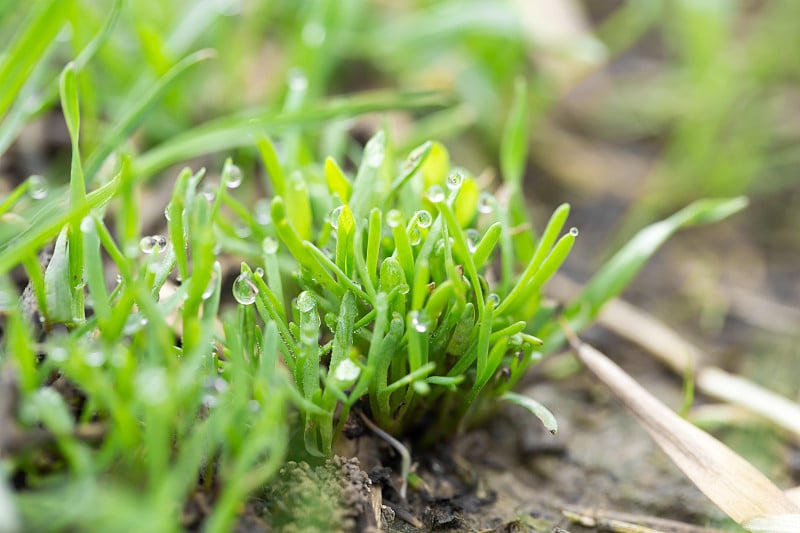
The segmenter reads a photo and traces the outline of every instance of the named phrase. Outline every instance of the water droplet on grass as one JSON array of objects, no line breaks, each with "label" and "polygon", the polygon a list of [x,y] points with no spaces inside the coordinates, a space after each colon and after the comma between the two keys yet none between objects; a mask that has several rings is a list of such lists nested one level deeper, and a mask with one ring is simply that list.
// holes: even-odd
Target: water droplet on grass
[{"label": "water droplet on grass", "polygon": [[413,246],[420,244],[422,237],[421,231],[417,225],[414,225],[410,230],[408,234],[410,244]]},{"label": "water droplet on grass", "polygon": [[48,353],[48,357],[51,361],[58,362],[62,362],[67,360],[68,356],[68,351],[64,347],[60,346],[53,346]]},{"label": "water droplet on grass", "polygon": [[94,227],[94,219],[90,216],[85,216],[81,221],[80,228],[83,233],[89,233],[93,231]]},{"label": "water droplet on grass", "polygon": [[105,361],[105,354],[101,351],[90,351],[84,354],[84,361],[88,366],[93,367],[98,367],[102,366]]},{"label": "water droplet on grass", "polygon": [[153,367],[142,370],[135,378],[135,384],[137,395],[145,404],[152,405],[158,405],[162,403],[167,399],[169,390],[167,376],[165,369],[161,367]]},{"label": "water droplet on grass", "polygon": [[453,190],[453,191],[458,190],[461,186],[463,182],[463,177],[462,173],[458,171],[455,171],[448,175],[447,180],[447,185],[448,189]]},{"label": "water droplet on grass", "polygon": [[294,92],[298,92],[307,90],[308,84],[308,80],[305,74],[302,69],[298,68],[294,68],[289,71],[288,76],[288,85],[290,90]]},{"label": "water droplet on grass", "polygon": [[214,202],[216,195],[216,187],[212,184],[208,182],[204,182],[201,186],[199,191],[205,198],[209,202]]},{"label": "water droplet on grass", "polygon": [[364,164],[370,167],[375,168],[380,167],[383,162],[385,157],[384,136],[382,132],[379,132],[367,142],[364,149],[363,158]]},{"label": "water droplet on grass", "polygon": [[206,300],[212,296],[216,287],[216,280],[217,276],[216,272],[212,272],[212,275],[207,286],[201,296],[202,300]]},{"label": "water droplet on grass", "polygon": [[238,237],[244,239],[250,236],[252,232],[250,226],[244,220],[240,220],[235,223],[234,227],[234,231]]},{"label": "water droplet on grass", "polygon": [[494,293],[490,293],[486,298],[487,305],[488,304],[492,304],[495,308],[500,302],[500,298],[498,294]]},{"label": "water droplet on grass", "polygon": [[483,192],[479,197],[477,208],[480,213],[487,214],[491,213],[494,209],[494,205],[495,201],[494,197],[488,192]]},{"label": "water droplet on grass", "polygon": [[574,227],[573,227],[569,229],[569,234],[573,236],[573,237],[577,237],[579,235],[579,231],[578,228]]},{"label": "water droplet on grass", "polygon": [[329,217],[330,224],[333,229],[338,229],[339,218],[342,212],[344,206],[338,206],[330,212]]},{"label": "water droplet on grass", "polygon": [[271,202],[267,199],[262,199],[257,201],[254,207],[254,213],[256,221],[261,225],[268,225],[271,221]]},{"label": "water droplet on grass", "polygon": [[353,382],[359,377],[361,369],[352,361],[349,359],[344,359],[339,363],[334,371],[334,377],[337,381],[349,383]]},{"label": "water droplet on grass", "polygon": [[412,311],[410,314],[410,321],[411,325],[417,332],[422,333],[426,332],[428,328],[427,324],[422,319],[418,311]]},{"label": "water droplet on grass", "polygon": [[317,22],[310,22],[305,24],[302,30],[302,39],[305,44],[310,47],[318,47],[322,45],[326,38],[326,31],[324,27]]},{"label": "water droplet on grass", "polygon": [[243,174],[241,170],[237,165],[230,163],[231,164],[226,164],[223,170],[223,174],[225,186],[229,189],[233,189],[238,188],[241,184],[243,180]]},{"label": "water droplet on grass", "polygon": [[470,253],[474,253],[477,248],[477,244],[480,239],[480,234],[477,229],[472,228],[468,228],[465,232],[467,243],[468,248]]},{"label": "water droplet on grass", "polygon": [[424,228],[428,228],[432,225],[433,219],[431,213],[426,210],[420,210],[415,213],[416,222],[419,227]]},{"label": "water droplet on grass", "polygon": [[146,254],[150,254],[154,252],[156,245],[156,239],[152,236],[145,236],[140,240],[139,247],[142,252]]},{"label": "water droplet on grass", "polygon": [[250,277],[249,273],[244,272],[235,279],[232,287],[232,291],[234,298],[239,304],[246,305],[250,305],[254,303],[256,298],[257,290]]},{"label": "water droplet on grass", "polygon": [[167,205],[164,210],[164,217],[168,222],[171,221],[170,208],[170,207],[171,206]]},{"label": "water droplet on grass", "polygon": [[260,278],[263,278],[264,274],[264,269],[260,267],[257,267],[254,272],[255,275]]},{"label": "water droplet on grass", "polygon": [[313,311],[316,306],[316,300],[312,293],[308,291],[302,291],[296,299],[296,304],[299,312],[303,313],[307,313]]},{"label": "water droplet on grass", "polygon": [[47,180],[42,175],[31,175],[28,179],[28,193],[32,199],[37,200],[43,199],[48,195],[49,187]]},{"label": "water droplet on grass", "polygon": [[395,228],[403,224],[403,219],[402,215],[399,210],[393,209],[387,213],[386,218],[387,225],[391,228]]},{"label": "water droplet on grass", "polygon": [[437,185],[433,185],[428,189],[427,194],[428,199],[432,202],[435,203],[441,202],[445,200],[445,195],[444,191],[441,186]]},{"label": "water droplet on grass", "polygon": [[262,251],[266,254],[274,254],[278,251],[279,245],[278,241],[274,237],[268,236],[263,239],[262,244]]}]

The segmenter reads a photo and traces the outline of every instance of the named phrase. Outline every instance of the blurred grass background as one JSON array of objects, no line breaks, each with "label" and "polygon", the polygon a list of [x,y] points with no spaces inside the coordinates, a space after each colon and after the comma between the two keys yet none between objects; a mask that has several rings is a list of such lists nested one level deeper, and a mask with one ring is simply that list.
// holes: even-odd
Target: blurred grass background
[{"label": "blurred grass background", "polygon": [[[746,213],[720,227],[696,230],[671,242],[627,293],[630,298],[691,337],[702,338],[720,363],[797,400],[799,376],[795,327],[800,324],[797,213],[800,126],[800,64],[795,53],[800,32],[800,4],[794,1],[656,0],[619,1],[477,0],[412,1],[364,0],[275,1],[213,0],[162,2],[143,0],[123,3],[113,33],[80,73],[83,153],[90,153],[151,85],[190,52],[212,47],[218,56],[190,70],[156,104],[126,148],[134,157],[206,122],[248,110],[278,112],[285,105],[309,108],[330,98],[373,89],[442,91],[449,105],[337,120],[304,130],[297,152],[298,164],[308,164],[321,152],[347,156],[383,122],[396,146],[411,147],[428,138],[442,139],[457,162],[477,173],[496,167],[500,136],[518,77],[527,78],[531,152],[524,189],[530,205],[543,206],[534,217],[540,223],[558,201],[571,201],[582,238],[566,269],[575,279],[586,280],[605,253],[639,228],[700,197],[748,195],[753,203]],[[73,0],[53,14],[69,21],[26,82],[23,105],[10,111],[1,131],[0,194],[35,172],[64,183],[68,176],[51,175],[69,156],[69,139],[57,108],[57,76],[63,66],[90,42],[107,20],[111,1]],[[798,471],[786,472],[786,460],[800,462],[791,446],[760,446],[751,429],[738,436],[752,461],[761,453],[769,473],[779,482],[800,482]],[[41,3],[22,6],[10,0],[0,0],[0,51],[6,51],[18,27]],[[257,165],[252,139],[242,137],[236,159],[248,171]],[[305,82],[306,94],[296,103],[286,96]],[[169,181],[178,173],[170,167],[159,174]],[[335,142],[340,131],[350,131],[345,144]],[[7,119],[16,112],[21,117],[16,128]]]}]

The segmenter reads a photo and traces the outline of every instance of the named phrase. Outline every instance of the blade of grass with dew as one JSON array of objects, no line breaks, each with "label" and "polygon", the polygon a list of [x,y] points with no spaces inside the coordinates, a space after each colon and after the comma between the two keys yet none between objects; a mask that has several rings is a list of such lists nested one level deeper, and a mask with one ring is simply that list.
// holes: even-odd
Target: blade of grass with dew
[{"label": "blade of grass with dew", "polygon": [[569,215],[570,209],[569,204],[561,204],[552,214],[544,231],[528,264],[516,283],[498,307],[498,312],[502,313],[508,308],[517,305],[522,299],[522,295],[526,292],[526,288],[531,282],[536,275],[545,259],[555,243]]},{"label": "blade of grass with dew", "polygon": [[[709,199],[699,200],[663,220],[650,225],[639,232],[598,270],[577,298],[569,304],[563,314],[575,331],[579,331],[588,325],[597,315],[602,307],[607,301],[621,293],[642,268],[646,262],[669,237],[682,228],[717,222],[732,215],[746,207],[747,200],[744,196],[731,199]],[[564,344],[564,338],[557,330],[557,326],[552,324],[537,335],[546,339],[544,351],[549,352]]]}]

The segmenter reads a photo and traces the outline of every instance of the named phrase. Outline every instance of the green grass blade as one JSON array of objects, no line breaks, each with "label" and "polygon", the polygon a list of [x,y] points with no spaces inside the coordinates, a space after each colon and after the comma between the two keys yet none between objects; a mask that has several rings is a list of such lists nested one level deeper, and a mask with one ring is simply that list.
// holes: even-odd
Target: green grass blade
[{"label": "green grass blade", "polygon": [[512,188],[512,194],[520,190],[524,170],[527,157],[528,145],[528,129],[527,125],[528,115],[526,101],[527,92],[525,80],[521,78],[516,81],[514,100],[502,139],[501,143],[500,166],[503,179]]},{"label": "green grass blade", "polygon": [[[599,269],[578,297],[565,309],[564,316],[571,322],[571,326],[576,332],[584,328],[595,318],[604,304],[609,300],[620,294],[662,244],[678,230],[687,227],[717,222],[743,209],[749,201],[743,197],[728,199],[706,199],[697,201],[663,220],[655,223],[640,231]],[[542,337],[547,339],[544,351],[550,351],[563,343],[563,336],[559,336],[557,326],[551,326],[553,331],[545,332]]]},{"label": "green grass blade", "polygon": [[68,0],[39,0],[34,7],[11,46],[0,58],[0,78],[3,84],[0,94],[0,118],[4,117],[39,61],[66,22],[72,2]]},{"label": "green grass blade", "polygon": [[523,395],[511,392],[505,392],[500,399],[522,407],[526,409],[540,420],[548,431],[553,434],[557,433],[558,425],[555,416],[545,406],[533,399]]},{"label": "green grass blade", "polygon": [[131,133],[144,119],[149,110],[161,99],[172,86],[177,79],[192,67],[215,56],[214,52],[210,50],[201,50],[186,57],[177,63],[148,90],[144,95],[136,94],[136,99],[130,109],[103,138],[103,142],[94,150],[87,160],[85,172],[90,181],[96,175],[104,161],[127,135]]},{"label": "green grass blade", "polygon": [[263,136],[264,132],[275,133],[284,132],[288,129],[299,127],[309,127],[333,119],[351,117],[370,112],[437,107],[447,105],[449,101],[436,92],[389,93],[385,92],[368,92],[352,96],[336,98],[320,104],[312,104],[300,110],[288,112],[262,109],[238,114],[212,121],[174,137],[140,156],[136,161],[135,168],[138,175],[145,179],[170,165],[199,155],[213,153],[252,144],[252,138]]}]

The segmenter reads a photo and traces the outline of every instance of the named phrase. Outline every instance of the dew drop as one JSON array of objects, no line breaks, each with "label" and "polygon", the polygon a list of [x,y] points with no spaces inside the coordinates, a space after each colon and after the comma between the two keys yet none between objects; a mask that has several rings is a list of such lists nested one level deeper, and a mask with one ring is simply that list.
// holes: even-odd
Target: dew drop
[{"label": "dew drop", "polygon": [[308,80],[305,74],[302,69],[298,68],[294,68],[289,71],[288,76],[288,86],[290,90],[294,92],[298,92],[305,91],[308,86]]},{"label": "dew drop", "polygon": [[39,200],[46,197],[49,189],[47,181],[42,175],[31,175],[28,179],[28,193],[32,199]]},{"label": "dew drop", "polygon": [[445,242],[443,238],[441,238],[437,240],[434,251],[434,255],[437,256],[441,256],[445,251]]},{"label": "dew drop", "polygon": [[403,224],[403,219],[402,215],[399,210],[393,209],[387,213],[386,218],[387,225],[391,228],[395,228]]},{"label": "dew drop", "polygon": [[398,293],[402,295],[407,295],[410,291],[410,287],[407,283],[402,283],[397,286]]},{"label": "dew drop", "polygon": [[302,28],[302,41],[308,46],[314,48],[321,46],[324,42],[326,38],[326,31],[324,27],[317,22],[309,22]]},{"label": "dew drop", "polygon": [[461,186],[463,182],[463,177],[462,173],[458,171],[455,171],[448,175],[446,184],[448,188],[453,191],[458,190]]},{"label": "dew drop", "polygon": [[84,354],[84,361],[88,366],[93,367],[98,367],[102,366],[105,361],[105,354],[101,351],[90,351]]},{"label": "dew drop", "polygon": [[381,131],[368,141],[364,149],[363,160],[366,165],[373,168],[377,168],[380,167],[384,160],[385,156],[385,145],[384,147],[385,137]]},{"label": "dew drop", "polygon": [[92,232],[94,228],[94,221],[91,216],[87,216],[82,219],[80,226],[81,231],[88,234]]},{"label": "dew drop", "polygon": [[344,359],[339,363],[334,371],[334,378],[340,382],[350,383],[355,381],[360,374],[361,369],[352,361],[349,359]]},{"label": "dew drop", "polygon": [[488,304],[492,304],[494,308],[495,307],[500,304],[500,298],[498,294],[494,293],[489,293],[486,299],[486,300]]},{"label": "dew drop", "polygon": [[480,213],[487,214],[491,213],[494,209],[495,200],[491,194],[487,192],[483,192],[479,197],[477,208]]},{"label": "dew drop", "polygon": [[64,347],[60,346],[53,346],[48,353],[48,359],[49,359],[55,362],[62,362],[67,360],[68,356],[68,351]]},{"label": "dew drop", "polygon": [[164,210],[164,217],[168,222],[171,221],[170,209],[170,205],[167,205]]},{"label": "dew drop", "polygon": [[426,323],[422,320],[418,311],[412,311],[410,314],[410,321],[411,325],[417,332],[421,333],[425,333],[428,328]]},{"label": "dew drop", "polygon": [[252,232],[250,226],[244,221],[240,220],[235,223],[234,227],[234,231],[237,236],[244,239],[250,236]]},{"label": "dew drop", "polygon": [[441,202],[445,200],[445,195],[444,191],[441,186],[437,185],[433,185],[428,189],[427,194],[428,199],[432,202],[435,203]]},{"label": "dew drop", "polygon": [[200,193],[205,197],[208,202],[214,202],[216,195],[216,187],[212,184],[208,182],[204,182],[200,188]]},{"label": "dew drop", "polygon": [[137,395],[143,402],[149,405],[158,405],[162,403],[167,399],[169,390],[167,376],[165,369],[161,367],[152,367],[143,370],[135,377],[135,384]]},{"label": "dew drop", "polygon": [[420,210],[415,213],[416,222],[419,227],[424,228],[428,228],[432,225],[433,219],[431,213],[426,210]]},{"label": "dew drop", "polygon": [[312,293],[308,291],[302,291],[296,299],[296,303],[299,313],[308,313],[314,310],[316,306],[316,300]]},{"label": "dew drop", "polygon": [[212,275],[207,286],[201,296],[202,300],[206,300],[211,297],[215,290],[216,286],[217,273],[212,271]]},{"label": "dew drop", "polygon": [[420,228],[415,224],[408,232],[409,241],[412,246],[419,245],[422,240],[422,236]]},{"label": "dew drop", "polygon": [[262,244],[262,251],[266,254],[274,254],[278,251],[279,245],[278,241],[274,237],[268,236],[263,239]]},{"label": "dew drop", "polygon": [[508,346],[513,349],[519,349],[523,346],[525,342],[523,337],[519,334],[515,334],[508,338]]},{"label": "dew drop", "polygon": [[343,210],[343,206],[338,206],[331,211],[329,215],[330,224],[333,229],[338,229],[339,218]]},{"label": "dew drop", "polygon": [[579,235],[579,231],[578,228],[574,227],[572,227],[571,229],[570,227],[569,233],[571,236],[576,237]]},{"label": "dew drop", "polygon": [[158,253],[163,253],[167,248],[167,240],[164,236],[160,235],[156,235],[152,237],[155,241],[155,245],[154,250]]},{"label": "dew drop", "polygon": [[254,272],[255,275],[260,278],[263,278],[264,274],[264,269],[260,267],[257,267]]},{"label": "dew drop", "polygon": [[261,225],[266,225],[270,224],[271,220],[271,202],[267,199],[261,199],[257,201],[254,207],[254,213],[256,221]]},{"label": "dew drop", "polygon": [[223,169],[223,177],[225,185],[228,189],[234,189],[239,187],[243,180],[243,174],[239,166],[229,162]]},{"label": "dew drop", "polygon": [[244,272],[237,277],[233,282],[232,291],[234,298],[239,304],[246,305],[250,305],[254,303],[256,299],[257,289],[250,278],[250,274]]},{"label": "dew drop", "polygon": [[142,252],[146,254],[150,254],[154,252],[157,244],[156,239],[152,236],[145,236],[140,240],[139,247]]},{"label": "dew drop", "polygon": [[465,232],[467,243],[468,248],[470,253],[474,253],[477,248],[477,244],[480,239],[480,234],[477,229],[473,228],[468,228]]},{"label": "dew drop", "polygon": [[403,166],[405,172],[410,172],[417,164],[419,162],[426,147],[426,145],[423,145],[413,150],[406,159]]}]

